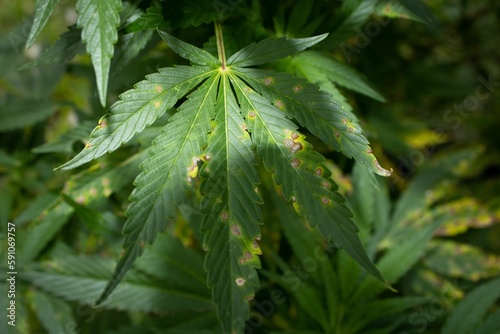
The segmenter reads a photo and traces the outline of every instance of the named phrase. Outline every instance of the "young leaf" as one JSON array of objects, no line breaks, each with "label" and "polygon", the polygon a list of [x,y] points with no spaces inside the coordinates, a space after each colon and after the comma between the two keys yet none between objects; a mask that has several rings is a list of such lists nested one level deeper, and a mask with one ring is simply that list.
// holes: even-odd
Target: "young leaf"
[{"label": "young leaf", "polygon": [[207,144],[207,134],[210,129],[210,120],[213,116],[219,77],[216,72],[194,92],[188,98],[179,108],[177,113],[171,118],[169,123],[163,128],[161,133],[154,141],[148,157],[141,165],[142,172],[135,180],[136,187],[131,196],[132,203],[127,210],[126,215],[128,219],[124,227],[123,232],[126,236],[123,246],[125,251],[119,261],[112,278],[97,302],[98,304],[104,301],[120,281],[133,263],[142,253],[146,243],[151,244],[155,240],[157,233],[163,231],[169,221],[176,212],[176,207],[185,199],[185,193],[190,187],[192,178],[197,177],[198,163],[203,152],[202,148]]},{"label": "young leaf", "polygon": [[228,81],[227,75],[223,75],[221,81],[212,133],[209,138],[208,145],[204,153],[204,158],[207,162],[200,175],[205,178],[201,191],[206,195],[203,204],[206,215],[201,229],[205,233],[204,246],[207,250],[205,265],[208,275],[207,283],[212,289],[214,303],[217,305],[217,313],[222,322],[225,333],[239,332],[244,328],[245,320],[249,318],[250,312],[248,301],[254,298],[254,289],[259,283],[256,268],[261,268],[258,256],[261,252],[257,242],[260,238],[260,230],[258,226],[262,221],[262,216],[257,203],[261,202],[261,197],[256,191],[256,186],[259,180],[255,166],[256,162],[251,148],[252,142],[246,128],[245,122],[241,116],[239,108]]},{"label": "young leaf", "polygon": [[159,69],[159,73],[148,75],[146,79],[136,84],[134,88],[120,95],[120,100],[111,106],[107,115],[100,120],[99,124],[91,134],[91,138],[84,149],[71,160],[58,168],[65,170],[74,168],[115,150],[122,144],[130,140],[135,134],[140,132],[147,126],[151,125],[157,118],[161,116],[191,89],[204,79],[210,75],[205,67],[195,67],[180,66],[173,68]]},{"label": "young leaf", "polygon": [[248,66],[258,65],[277,60],[294,54],[312,46],[320,42],[327,37],[328,34],[325,34],[312,37],[296,39],[290,39],[283,37],[276,39],[266,39],[256,44],[252,44],[244,48],[237,52],[228,59],[227,64],[229,66],[245,67]]},{"label": "young leaf", "polygon": [[367,256],[356,234],[357,229],[351,219],[352,214],[344,204],[344,198],[336,191],[337,187],[329,177],[328,172],[322,165],[324,158],[312,149],[311,145],[304,140],[304,136],[296,131],[297,126],[285,118],[284,114],[275,106],[247,86],[238,78],[233,76],[233,83],[238,94],[243,114],[247,116],[247,124],[258,154],[263,160],[266,170],[273,173],[276,184],[281,186],[286,200],[293,202],[297,212],[304,215],[312,226],[316,226],[326,240],[333,240],[338,246],[342,248],[364,268],[379,280],[384,281],[380,273]]},{"label": "young leaf", "polygon": [[43,28],[47,22],[59,0],[37,0],[35,7],[35,12],[33,24],[30,31],[28,39],[26,43],[26,48],[31,47],[34,42]]},{"label": "young leaf", "polygon": [[96,0],[78,0],[76,4],[76,10],[78,14],[78,19],[77,21],[78,27],[82,28],[82,41],[87,44],[87,52],[90,54],[95,71],[99,96],[102,105],[106,106],[106,99],[109,71],[111,61],[114,51],[114,44],[118,41],[117,28],[120,23],[119,12],[122,6],[121,0],[110,0],[106,1]]}]

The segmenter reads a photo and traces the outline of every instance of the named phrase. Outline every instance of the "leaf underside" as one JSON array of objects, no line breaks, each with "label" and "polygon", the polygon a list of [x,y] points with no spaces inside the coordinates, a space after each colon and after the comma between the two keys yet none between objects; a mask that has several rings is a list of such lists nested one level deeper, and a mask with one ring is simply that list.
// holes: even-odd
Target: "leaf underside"
[{"label": "leaf underside", "polygon": [[[376,166],[373,155],[366,153],[368,142],[359,129],[347,121],[329,95],[304,81],[281,73],[242,68],[291,55],[322,40],[326,36],[318,36],[307,39],[270,39],[248,47],[232,56],[233,65],[222,68],[219,60],[204,51],[164,33],[159,33],[171,49],[191,61],[194,65],[162,69],[136,84],[135,88],[124,93],[95,128],[85,149],[60,168],[72,169],[114,150],[150,125],[168,109],[189,93],[154,141],[147,158],[141,165],[142,171],[136,179],[130,205],[126,213],[124,252],[98,304],[106,299],[136,260],[176,214],[179,205],[184,202],[189,191],[194,191],[197,177],[201,180],[201,209],[204,216],[201,229],[204,234],[205,268],[208,273],[207,281],[225,332],[241,332],[250,314],[249,302],[254,296],[258,281],[260,227],[262,216],[259,206],[262,202],[258,187],[257,158],[261,159],[287,201],[292,202],[298,214],[303,216],[327,239],[332,240],[379,280],[383,278],[366,254],[357,235],[352,216],[323,162],[324,158],[307,142],[292,119],[296,120],[326,142],[347,155],[371,164],[374,172],[383,174]],[[262,57],[255,53],[263,47],[269,51]],[[341,138],[335,136],[337,130]]]}]

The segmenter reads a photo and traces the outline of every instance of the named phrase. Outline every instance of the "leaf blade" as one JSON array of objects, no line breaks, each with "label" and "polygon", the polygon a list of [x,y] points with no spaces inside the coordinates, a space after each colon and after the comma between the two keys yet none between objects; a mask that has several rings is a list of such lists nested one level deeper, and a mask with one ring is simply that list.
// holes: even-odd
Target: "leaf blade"
[{"label": "leaf blade", "polygon": [[111,106],[107,115],[102,118],[98,125],[91,134],[91,138],[84,149],[70,161],[57,168],[64,170],[73,169],[116,149],[122,144],[130,140],[135,134],[140,132],[147,126],[151,125],[157,118],[161,116],[192,88],[204,79],[210,75],[207,68],[201,67],[178,66],[173,68],[161,68],[159,72],[147,76],[146,79],[136,84],[134,88],[120,95],[120,100]]},{"label": "leaf blade", "polygon": [[285,37],[274,39],[266,39],[256,44],[252,44],[242,49],[231,56],[227,61],[227,65],[231,66],[244,67],[262,64],[280,59],[294,54],[312,46],[320,42],[326,38],[328,34],[324,34],[307,38],[293,39],[289,39]]},{"label": "leaf blade", "polygon": [[93,0],[78,0],[76,4],[76,10],[78,14],[77,26],[82,28],[82,42],[88,44],[86,48],[91,57],[96,77],[99,98],[102,105],[106,106],[106,98],[110,65],[114,52],[114,45],[118,39],[117,28],[120,23],[119,13],[122,6],[121,0],[111,0],[107,1]]},{"label": "leaf blade", "polygon": [[227,76],[223,76],[221,84],[215,119],[215,128],[210,137],[204,158],[208,160],[201,173],[207,178],[201,188],[206,197],[202,205],[207,214],[202,224],[202,229],[205,233],[204,246],[208,250],[204,266],[208,272],[207,284],[212,288],[213,301],[217,306],[217,313],[222,322],[223,331],[233,333],[242,330],[250,314],[248,302],[255,294],[254,288],[259,284],[256,268],[261,268],[258,256],[260,252],[257,242],[260,237],[259,225],[263,219],[257,203],[262,201],[255,189],[259,179],[255,166],[255,159],[251,147],[250,135],[244,130],[245,123],[240,114],[239,108],[231,90]]},{"label": "leaf blade", "polygon": [[214,111],[215,97],[218,80],[218,74],[214,74],[179,107],[178,113],[173,116],[168,124],[163,128],[161,133],[154,141],[148,157],[141,165],[142,172],[135,180],[136,187],[130,197],[132,202],[126,212],[128,219],[122,231],[126,236],[123,245],[125,251],[118,263],[112,278],[99,298],[97,304],[102,303],[111,293],[118,284],[137,258],[142,254],[146,243],[152,244],[158,232],[164,231],[169,219],[174,216],[176,208],[185,198],[185,192],[191,185],[192,172],[198,168],[197,164],[207,140],[207,134],[210,129],[210,120]]}]

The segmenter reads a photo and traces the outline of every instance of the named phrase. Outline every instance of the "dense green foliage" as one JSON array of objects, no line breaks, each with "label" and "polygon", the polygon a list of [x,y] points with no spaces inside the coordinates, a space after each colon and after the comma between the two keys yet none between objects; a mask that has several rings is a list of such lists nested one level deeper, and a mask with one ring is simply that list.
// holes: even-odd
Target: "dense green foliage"
[{"label": "dense green foliage", "polygon": [[[16,327],[1,319],[1,333],[377,333],[493,333],[500,330],[500,249],[498,245],[500,210],[497,135],[500,78],[499,53],[494,40],[500,29],[494,15],[495,1],[482,0],[474,4],[395,0],[295,1],[162,1],[38,0],[9,5],[2,15],[8,32],[0,37],[0,140],[0,201],[2,272],[7,272],[8,227],[15,224],[16,264]],[[9,288],[5,282],[0,285],[3,297]],[[0,308],[6,310],[8,301],[2,297]],[[19,21],[7,14],[20,11]]]}]

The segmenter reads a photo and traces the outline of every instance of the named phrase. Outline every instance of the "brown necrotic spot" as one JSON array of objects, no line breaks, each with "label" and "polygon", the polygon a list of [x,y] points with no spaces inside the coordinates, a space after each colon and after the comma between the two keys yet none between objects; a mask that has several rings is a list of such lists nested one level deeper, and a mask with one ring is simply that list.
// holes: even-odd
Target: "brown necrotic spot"
[{"label": "brown necrotic spot", "polygon": [[331,203],[329,202],[331,202],[329,198],[325,197],[321,197],[323,198],[321,200],[324,205],[327,205]]},{"label": "brown necrotic spot", "polygon": [[298,168],[300,166],[301,162],[299,159],[296,158],[291,161],[291,165],[295,168]]},{"label": "brown necrotic spot", "polygon": [[372,154],[373,152],[371,148],[370,148],[365,152],[368,154]]},{"label": "brown necrotic spot", "polygon": [[245,283],[246,282],[245,279],[244,279],[240,277],[239,279],[238,277],[235,281],[238,286],[243,286]]},{"label": "brown necrotic spot", "polygon": [[203,158],[205,161],[209,161],[211,158],[212,157],[208,154],[207,154],[203,156]]},{"label": "brown necrotic spot", "polygon": [[345,124],[349,123],[348,122],[348,120],[346,119],[342,119],[342,123]]},{"label": "brown necrotic spot", "polygon": [[335,136],[336,138],[340,138],[341,135],[339,131],[335,131]]},{"label": "brown necrotic spot", "polygon": [[294,141],[290,139],[286,139],[284,142],[285,146],[289,148],[292,148],[293,147],[295,143]]},{"label": "brown necrotic spot", "polygon": [[156,92],[161,93],[163,90],[161,86],[159,85],[158,84],[155,88]]},{"label": "brown necrotic spot", "polygon": [[256,114],[255,111],[251,111],[248,113],[248,117],[251,118],[255,118]]},{"label": "brown necrotic spot", "polygon": [[316,168],[314,172],[316,174],[314,175],[321,176],[323,173],[323,169],[318,167],[319,168]]},{"label": "brown necrotic spot", "polygon": [[249,261],[253,258],[253,256],[249,251],[245,251],[244,254],[244,255],[240,260],[240,264],[243,264]]},{"label": "brown necrotic spot", "polygon": [[99,128],[103,128],[107,127],[108,124],[107,124],[106,120],[102,119],[101,119],[98,124]]},{"label": "brown necrotic spot", "polygon": [[265,85],[268,86],[272,84],[274,80],[273,79],[272,77],[265,77],[264,80],[263,79]]},{"label": "brown necrotic spot", "polygon": [[221,219],[224,220],[228,220],[229,216],[229,213],[226,211],[222,211],[220,215]]},{"label": "brown necrotic spot", "polygon": [[295,140],[300,137],[299,136],[297,133],[293,132],[291,134],[291,139],[293,140]]},{"label": "brown necrotic spot", "polygon": [[92,144],[89,142],[87,142],[85,146],[86,149],[88,149],[92,147]]},{"label": "brown necrotic spot", "polygon": [[231,226],[231,233],[235,236],[240,236],[241,234],[241,230],[240,226],[239,226],[235,224]]},{"label": "brown necrotic spot", "polygon": [[351,127],[348,127],[347,131],[350,133],[353,133],[354,131],[355,130]]},{"label": "brown necrotic spot", "polygon": [[294,143],[294,145],[290,148],[290,152],[293,154],[294,154],[301,150],[303,147],[301,143]]},{"label": "brown necrotic spot", "polygon": [[282,109],[284,109],[284,104],[282,100],[279,99],[275,101],[274,104],[277,108]]},{"label": "brown necrotic spot", "polygon": [[322,180],[322,187],[326,189],[329,189],[330,187],[330,183],[328,181],[324,180],[323,182]]},{"label": "brown necrotic spot", "polygon": [[293,87],[293,92],[296,93],[300,93],[298,92],[302,91],[303,88],[302,85],[297,85]]},{"label": "brown necrotic spot", "polygon": [[161,103],[158,101],[157,100],[154,104],[155,107],[158,108],[160,107]]}]

